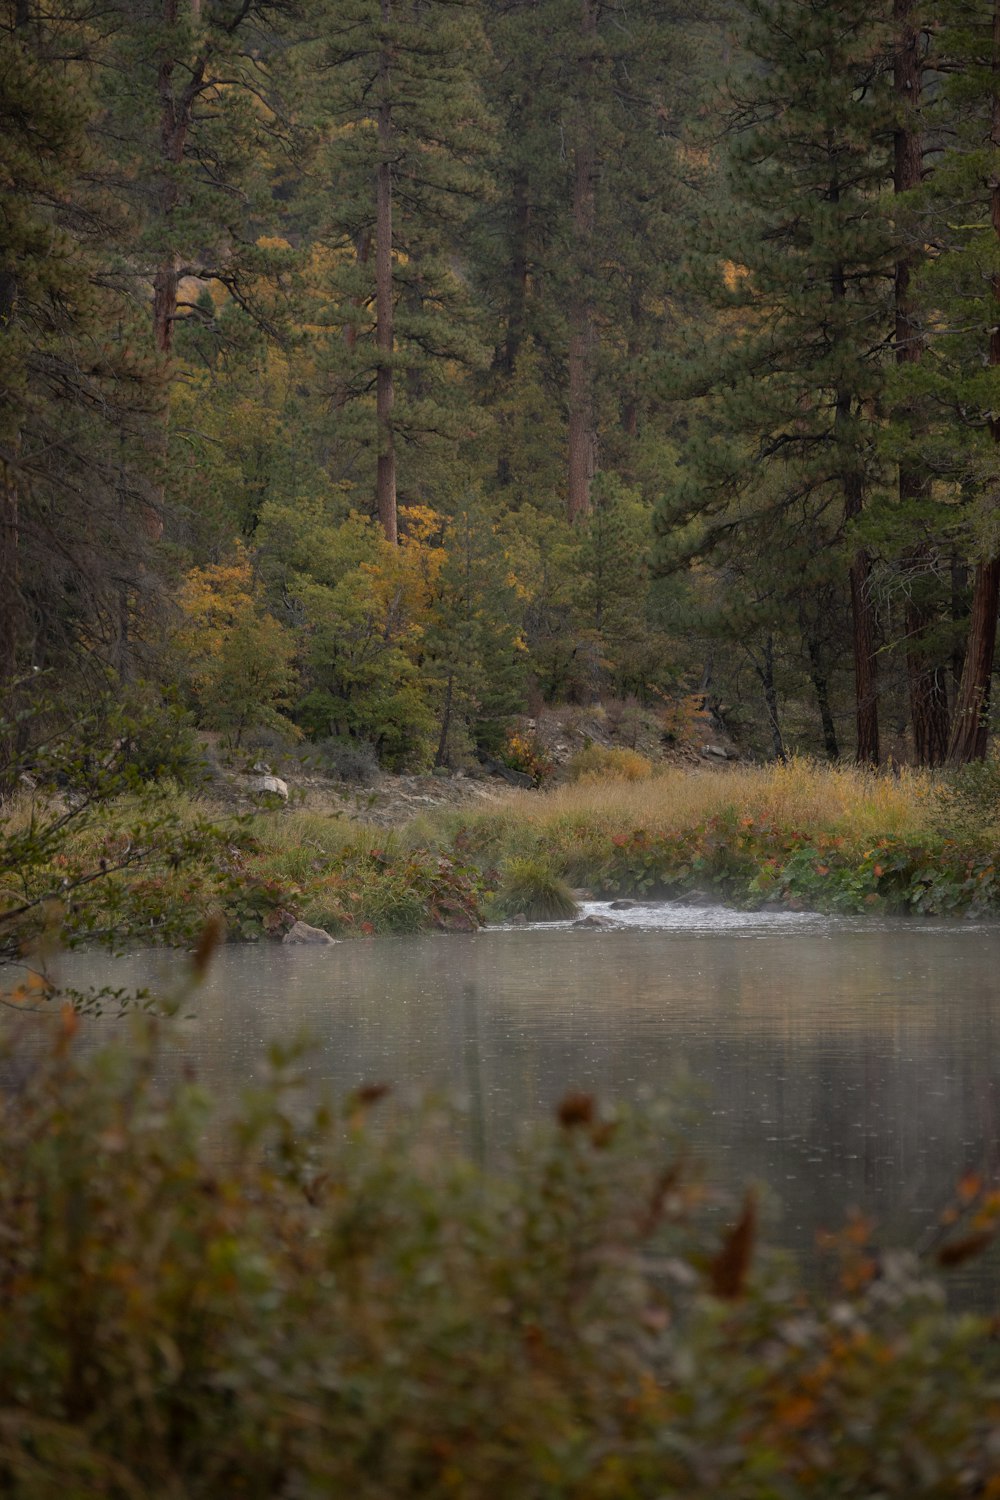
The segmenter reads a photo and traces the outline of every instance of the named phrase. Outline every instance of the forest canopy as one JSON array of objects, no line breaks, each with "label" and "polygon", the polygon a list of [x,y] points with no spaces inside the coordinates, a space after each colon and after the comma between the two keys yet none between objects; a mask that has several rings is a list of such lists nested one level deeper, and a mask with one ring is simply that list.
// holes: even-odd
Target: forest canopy
[{"label": "forest canopy", "polygon": [[1000,583],[997,495],[1000,416],[1000,0],[787,0],[170,0],[3,0],[0,11],[0,677],[15,709],[38,674],[80,700],[104,694],[176,706],[237,749],[258,735],[351,747],[392,769],[462,766],[502,751],[518,715],[552,703],[636,705],[674,726],[691,703],[717,716],[744,753],[956,765],[986,755]]}]

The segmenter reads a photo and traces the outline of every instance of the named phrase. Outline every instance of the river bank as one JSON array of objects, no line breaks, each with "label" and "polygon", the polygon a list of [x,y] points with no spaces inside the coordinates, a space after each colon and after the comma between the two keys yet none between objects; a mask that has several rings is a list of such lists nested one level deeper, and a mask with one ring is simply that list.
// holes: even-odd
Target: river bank
[{"label": "river bank", "polygon": [[97,808],[34,868],[23,870],[20,889],[54,893],[31,914],[26,937],[57,925],[56,939],[73,943],[103,936],[190,945],[209,921],[222,926],[229,941],[284,940],[298,922],[337,938],[433,930],[470,931],[493,919],[568,917],[581,890],[599,897],[658,898],[692,894],[738,906],[943,916],[1000,914],[999,834],[992,817],[992,785],[933,778],[925,773],[881,775],[798,762],[791,765],[703,772],[668,767],[642,779],[587,778],[546,791],[511,791],[487,801],[443,800],[397,827],[379,826],[336,807],[269,807],[244,816],[174,788],[160,787],[154,815],[135,799]]}]

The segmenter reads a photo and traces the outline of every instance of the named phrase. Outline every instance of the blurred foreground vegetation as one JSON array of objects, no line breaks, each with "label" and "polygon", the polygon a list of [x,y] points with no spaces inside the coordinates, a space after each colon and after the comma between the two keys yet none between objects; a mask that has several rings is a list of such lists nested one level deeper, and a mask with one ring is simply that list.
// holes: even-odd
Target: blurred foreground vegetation
[{"label": "blurred foreground vegetation", "polygon": [[552,1126],[526,1143],[501,1177],[488,1175],[457,1152],[444,1115],[396,1116],[379,1086],[360,1090],[335,1107],[308,1105],[295,1089],[295,1057],[279,1057],[233,1119],[220,1119],[196,1079],[158,1086],[157,1031],[137,1022],[127,1045],[81,1050],[78,1019],[67,1009],[49,1049],[7,1047],[0,1119],[0,1265],[5,1327],[0,1347],[0,1490],[12,1500],[333,1496],[572,1500],[773,1500],[787,1496],[996,1496],[1000,1469],[1000,1391],[995,1322],[947,1311],[937,1272],[981,1250],[996,1230],[1000,1197],[968,1177],[917,1257],[874,1250],[860,1222],[830,1241],[826,1285],[807,1291],[790,1268],[757,1251],[753,1195],[725,1221],[710,1213],[667,1116],[604,1115],[587,1095],[567,1095]]}]

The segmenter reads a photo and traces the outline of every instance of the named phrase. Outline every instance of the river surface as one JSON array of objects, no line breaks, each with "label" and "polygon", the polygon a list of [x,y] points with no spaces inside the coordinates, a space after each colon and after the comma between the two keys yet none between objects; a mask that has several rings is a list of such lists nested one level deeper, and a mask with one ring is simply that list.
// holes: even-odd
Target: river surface
[{"label": "river surface", "polygon": [[[573,1086],[616,1101],[677,1087],[698,1109],[690,1146],[711,1184],[733,1189],[750,1179],[765,1182],[769,1239],[807,1253],[820,1227],[837,1227],[852,1207],[874,1217],[886,1242],[913,1245],[937,1217],[959,1175],[969,1167],[997,1171],[1000,1142],[1000,927],[991,924],[845,919],[786,913],[753,914],[664,903],[611,913],[615,930],[577,930],[566,923],[450,935],[345,942],[331,947],[265,945],[228,947],[218,954],[207,982],[192,996],[178,1045],[219,1099],[234,1101],[259,1068],[269,1042],[307,1034],[315,1044],[307,1065],[312,1078],[341,1092],[365,1082],[390,1082],[404,1099],[431,1091],[465,1101],[470,1145],[492,1158]],[[177,955],[134,954],[112,961],[96,955],[71,959],[72,979],[168,987],[177,972]]]}]

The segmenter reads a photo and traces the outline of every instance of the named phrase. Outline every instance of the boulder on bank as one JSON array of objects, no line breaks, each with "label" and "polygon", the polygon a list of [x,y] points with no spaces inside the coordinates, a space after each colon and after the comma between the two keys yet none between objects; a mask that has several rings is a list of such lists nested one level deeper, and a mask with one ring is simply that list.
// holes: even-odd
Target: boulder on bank
[{"label": "boulder on bank", "polygon": [[323,929],[310,925],[300,920],[295,922],[282,939],[283,943],[331,945],[338,941]]},{"label": "boulder on bank", "polygon": [[259,776],[252,784],[251,791],[255,796],[270,795],[279,797],[283,801],[287,801],[289,797],[289,789],[287,783],[282,779],[272,775]]}]

